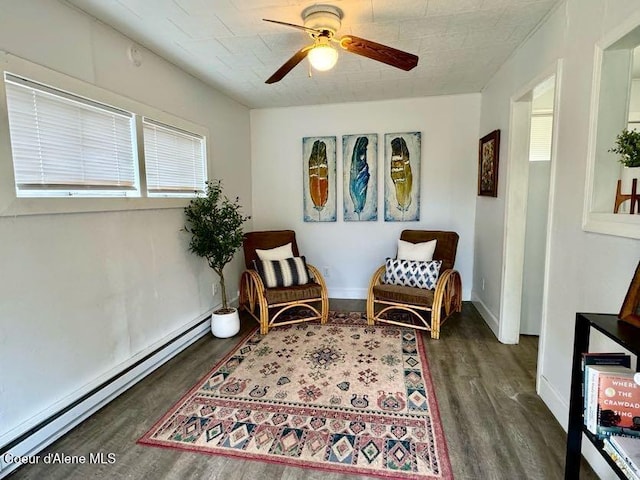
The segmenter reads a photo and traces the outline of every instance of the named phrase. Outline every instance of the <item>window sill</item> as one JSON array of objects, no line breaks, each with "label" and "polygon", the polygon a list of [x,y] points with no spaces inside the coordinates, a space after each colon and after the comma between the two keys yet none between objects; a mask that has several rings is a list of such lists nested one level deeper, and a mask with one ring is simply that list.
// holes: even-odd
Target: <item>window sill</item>
[{"label": "window sill", "polygon": [[583,224],[583,230],[591,232],[630,238],[640,239],[640,215],[604,213],[589,212],[587,215]]},{"label": "window sill", "polygon": [[16,198],[0,212],[0,217],[32,215],[43,215],[121,211],[185,208],[189,203],[190,198]]}]

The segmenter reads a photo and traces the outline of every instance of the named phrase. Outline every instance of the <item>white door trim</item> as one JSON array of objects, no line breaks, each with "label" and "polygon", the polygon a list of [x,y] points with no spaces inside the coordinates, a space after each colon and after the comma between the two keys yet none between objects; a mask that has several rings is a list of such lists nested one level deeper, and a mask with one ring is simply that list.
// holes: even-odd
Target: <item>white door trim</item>
[{"label": "white door trim", "polygon": [[558,131],[561,94],[562,60],[560,59],[522,88],[511,97],[510,136],[508,145],[506,187],[503,263],[498,338],[502,343],[513,344],[519,341],[522,300],[522,286],[526,224],[526,213],[528,178],[528,150],[530,131],[531,95],[534,88],[555,74],[554,119],[553,124],[550,181],[545,257],[545,267],[540,341],[538,350],[537,389],[541,383],[543,371],[542,364],[546,342],[546,326],[548,314],[547,302],[551,251],[551,237],[554,214],[555,191],[557,164],[557,131]]}]

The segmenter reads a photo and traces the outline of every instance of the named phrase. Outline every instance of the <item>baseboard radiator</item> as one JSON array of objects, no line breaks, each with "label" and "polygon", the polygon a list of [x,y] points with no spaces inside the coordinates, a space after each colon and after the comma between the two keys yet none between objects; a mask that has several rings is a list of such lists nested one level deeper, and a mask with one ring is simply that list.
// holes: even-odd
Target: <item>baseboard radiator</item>
[{"label": "baseboard radiator", "polygon": [[49,445],[103,407],[179,353],[210,332],[210,311],[200,316],[180,331],[176,332],[159,346],[128,366],[58,411],[18,435],[0,448],[0,480],[18,468]]}]

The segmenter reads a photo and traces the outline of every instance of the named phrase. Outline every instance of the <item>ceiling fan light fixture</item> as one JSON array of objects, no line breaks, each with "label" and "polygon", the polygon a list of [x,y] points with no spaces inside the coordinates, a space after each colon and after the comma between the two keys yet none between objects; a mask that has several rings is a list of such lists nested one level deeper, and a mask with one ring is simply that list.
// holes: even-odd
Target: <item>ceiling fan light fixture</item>
[{"label": "ceiling fan light fixture", "polygon": [[304,26],[275,20],[263,19],[265,21],[305,31],[315,42],[311,45],[305,46],[299,50],[280,67],[265,83],[270,84],[275,83],[281,80],[306,57],[310,63],[310,67],[320,71],[326,71],[332,69],[337,62],[339,52],[330,45],[332,41],[340,44],[345,51],[377,61],[408,72],[418,65],[419,56],[382,44],[351,35],[346,35],[339,38],[335,37],[340,27],[343,16],[342,10],[331,5],[321,4],[315,4],[303,10],[302,15]]},{"label": "ceiling fan light fixture", "polygon": [[315,70],[322,71],[327,71],[331,69],[336,65],[338,57],[338,53],[336,49],[331,46],[327,43],[318,43],[308,52],[308,58],[311,65]]}]

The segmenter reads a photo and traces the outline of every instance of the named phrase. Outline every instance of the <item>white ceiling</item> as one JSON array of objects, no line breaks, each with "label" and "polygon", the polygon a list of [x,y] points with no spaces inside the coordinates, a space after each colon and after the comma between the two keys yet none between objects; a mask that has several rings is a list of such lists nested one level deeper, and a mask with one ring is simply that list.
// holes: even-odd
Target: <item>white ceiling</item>
[{"label": "white ceiling", "polygon": [[345,13],[338,36],[351,34],[416,54],[420,57],[418,67],[406,72],[342,50],[336,67],[328,72],[314,72],[310,79],[308,63],[303,61],[279,83],[268,85],[263,82],[298,50],[311,42],[309,36],[302,31],[261,21],[266,18],[302,25],[301,12],[314,1],[284,0],[65,0],[118,30],[139,44],[161,56],[245,105],[253,108],[349,102],[479,92],[512,52],[561,0],[337,0],[320,2],[335,5]]}]

